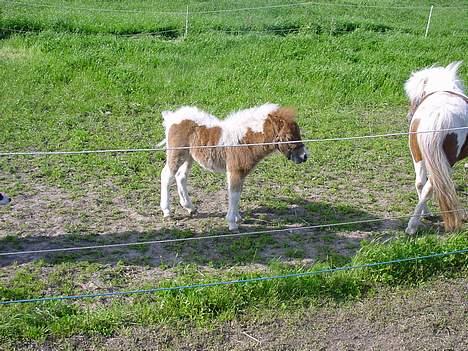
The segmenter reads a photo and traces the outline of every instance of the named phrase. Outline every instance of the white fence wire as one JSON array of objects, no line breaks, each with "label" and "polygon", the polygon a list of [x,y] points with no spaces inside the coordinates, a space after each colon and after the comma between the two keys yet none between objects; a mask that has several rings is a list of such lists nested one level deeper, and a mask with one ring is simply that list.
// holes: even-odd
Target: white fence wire
[{"label": "white fence wire", "polygon": [[347,141],[402,136],[416,134],[436,133],[461,130],[466,130],[468,127],[459,127],[457,128],[453,128],[415,132],[397,132],[382,134],[356,136],[342,137],[334,137],[318,139],[305,139],[297,141],[266,142],[260,143],[247,143],[231,144],[227,145],[223,144],[211,145],[197,145],[193,146],[171,147],[141,148],[117,149],[84,150],[70,151],[22,151],[0,152],[0,157],[29,156],[41,156],[64,155],[94,154],[113,153],[126,153],[151,152],[173,150],[202,149],[235,148],[265,146],[286,144],[309,143],[341,141]]}]

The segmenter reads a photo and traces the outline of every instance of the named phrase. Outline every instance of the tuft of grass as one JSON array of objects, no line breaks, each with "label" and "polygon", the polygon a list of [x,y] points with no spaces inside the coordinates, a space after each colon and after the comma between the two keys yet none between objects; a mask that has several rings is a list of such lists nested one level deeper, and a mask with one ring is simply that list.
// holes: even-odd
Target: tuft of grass
[{"label": "tuft of grass", "polygon": [[[0,338],[5,340],[26,339],[40,339],[50,335],[67,336],[79,333],[109,335],[131,322],[143,325],[180,323],[184,321],[200,325],[226,320],[261,309],[285,309],[330,301],[348,301],[372,292],[379,285],[401,286],[418,284],[438,275],[453,276],[464,272],[468,262],[468,254],[455,255],[356,270],[314,275],[298,278],[277,279],[252,283],[194,289],[163,291],[156,294],[93,301],[88,299],[76,303],[56,302],[0,306]],[[468,247],[468,232],[463,232],[446,238],[430,235],[417,238],[400,238],[385,244],[372,242],[366,243],[351,261],[350,266],[442,252],[464,249]],[[161,282],[159,286],[168,287],[235,279],[246,279],[259,277],[260,273],[245,273],[233,276],[226,273],[196,281],[196,267],[187,267],[176,278]],[[26,292],[25,287],[31,287],[32,277],[19,272],[11,287],[0,289],[0,299],[5,299],[37,296],[38,287]],[[272,266],[274,274],[312,272],[332,267],[325,263],[317,264],[308,270],[292,265],[277,263]],[[66,272],[70,267],[64,266]]]}]

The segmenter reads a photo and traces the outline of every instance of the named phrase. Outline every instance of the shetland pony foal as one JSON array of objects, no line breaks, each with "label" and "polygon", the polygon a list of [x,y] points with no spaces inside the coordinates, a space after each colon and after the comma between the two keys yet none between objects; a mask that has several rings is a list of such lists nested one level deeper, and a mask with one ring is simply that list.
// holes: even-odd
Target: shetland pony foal
[{"label": "shetland pony foal", "polygon": [[[416,187],[419,199],[413,215],[408,224],[406,231],[410,235],[416,232],[420,222],[421,215],[429,214],[426,203],[433,191],[441,209],[446,231],[461,228],[463,220],[463,213],[459,209],[459,205],[454,184],[451,178],[451,168],[456,162],[468,157],[468,129],[457,130],[431,133],[410,134],[409,143],[416,175]],[[468,127],[468,112],[467,107],[468,99],[463,93],[463,85],[456,75],[461,62],[454,62],[445,67],[434,67],[415,72],[405,84],[405,91],[411,103],[411,109],[409,114],[410,124],[410,132],[419,132],[464,127]]]},{"label": "shetland pony foal", "polygon": [[[223,121],[194,107],[182,107],[174,112],[166,111],[162,113],[166,135],[165,142],[168,148],[166,164],[161,174],[161,208],[165,217],[170,216],[169,189],[171,181],[175,178],[181,205],[191,214],[195,211],[187,191],[187,176],[194,159],[205,169],[216,172],[227,172],[229,206],[226,218],[228,222],[229,230],[237,230],[240,221],[239,206],[240,195],[245,178],[258,162],[276,150],[280,151],[289,159],[297,163],[301,163],[307,160],[307,152],[303,143],[288,143],[272,145],[237,147],[235,145],[258,143],[265,143],[301,140],[300,131],[295,119],[295,113],[292,109],[284,108],[274,104],[266,104],[261,106],[232,113]],[[195,148],[197,146],[217,146],[234,145],[234,147]],[[194,147],[189,149],[170,150],[178,147]]]}]

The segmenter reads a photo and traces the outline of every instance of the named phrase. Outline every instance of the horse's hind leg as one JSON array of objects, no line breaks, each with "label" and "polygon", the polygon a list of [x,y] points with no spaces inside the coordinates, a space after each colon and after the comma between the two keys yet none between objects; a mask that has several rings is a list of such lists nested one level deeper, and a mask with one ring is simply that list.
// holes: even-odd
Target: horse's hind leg
[{"label": "horse's hind leg", "polygon": [[[422,192],[423,189],[428,180],[427,171],[423,160],[419,161],[420,162],[413,161],[414,165],[415,173],[415,185],[418,196],[418,200],[420,201]],[[424,202],[422,209],[422,213],[420,213],[424,216],[429,216],[432,214],[431,213],[428,208],[426,202]]]},{"label": "horse's hind leg", "polygon": [[421,223],[420,220],[423,211],[426,207],[426,203],[430,197],[432,193],[432,185],[430,180],[428,180],[423,187],[421,192],[419,201],[410,220],[406,229],[406,234],[414,234],[417,230]]},{"label": "horse's hind leg", "polygon": [[190,157],[179,167],[176,173],[175,177],[177,185],[178,192],[181,206],[188,211],[189,215],[195,212],[195,208],[192,203],[188,194],[187,186],[187,182],[188,174],[191,168],[193,161],[191,157]]}]

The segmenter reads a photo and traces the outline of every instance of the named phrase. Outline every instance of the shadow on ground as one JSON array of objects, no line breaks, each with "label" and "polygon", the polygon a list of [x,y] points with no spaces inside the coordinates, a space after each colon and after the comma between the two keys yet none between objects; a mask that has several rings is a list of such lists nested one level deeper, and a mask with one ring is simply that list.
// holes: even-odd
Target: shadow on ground
[{"label": "shadow on ground", "polygon": [[[342,263],[360,248],[360,241],[388,230],[399,229],[402,224],[400,220],[388,220],[365,223],[318,227],[326,224],[379,219],[366,212],[349,206],[334,206],[324,203],[299,200],[294,203],[289,203],[287,207],[274,209],[261,207],[249,209],[243,212],[244,221],[238,233],[228,233],[224,220],[225,212],[207,213],[202,211],[190,218],[179,215],[164,223],[158,229],[142,231],[126,231],[124,227],[118,232],[100,234],[90,233],[75,233],[51,236],[43,235],[26,237],[6,236],[0,239],[1,252],[30,251],[105,245],[116,245],[111,248],[97,248],[44,253],[31,252],[26,254],[0,255],[0,266],[4,267],[15,263],[23,263],[41,259],[49,263],[83,261],[113,264],[120,262],[128,264],[148,266],[171,266],[181,263],[210,264],[216,266],[239,264],[266,263],[274,259],[285,261],[304,260],[311,262],[327,260]],[[195,231],[186,222],[203,220],[215,218],[216,225],[210,225],[208,229]],[[118,244],[154,241],[160,240],[176,240],[171,242],[125,246]],[[207,236],[216,236],[216,238],[202,239]]]}]

